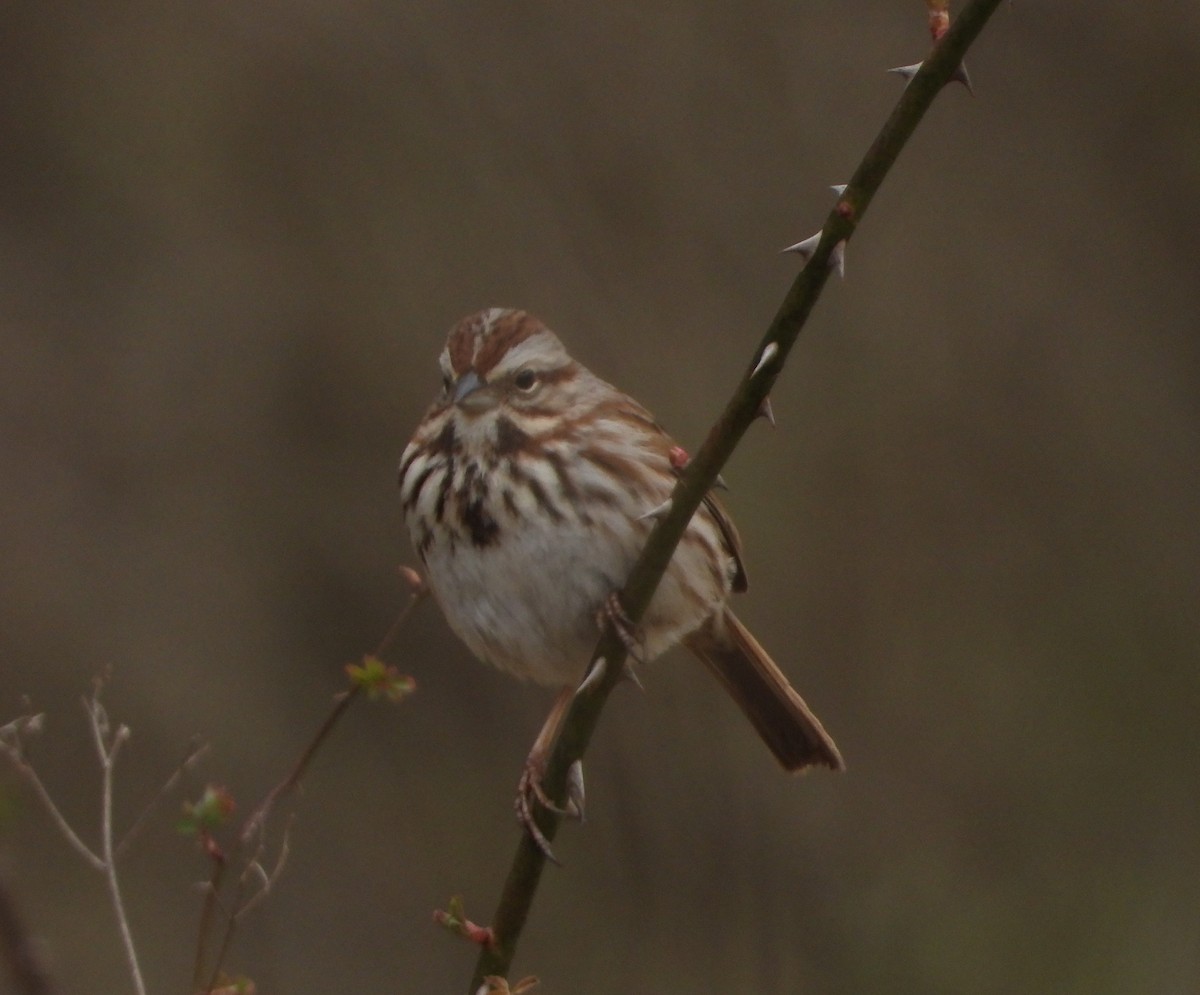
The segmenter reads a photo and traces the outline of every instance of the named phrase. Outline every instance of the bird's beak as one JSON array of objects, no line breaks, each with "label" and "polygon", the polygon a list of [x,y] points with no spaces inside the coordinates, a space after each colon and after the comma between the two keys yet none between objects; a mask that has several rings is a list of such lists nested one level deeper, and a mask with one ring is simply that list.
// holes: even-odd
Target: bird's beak
[{"label": "bird's beak", "polygon": [[495,405],[497,399],[494,392],[488,386],[473,370],[468,370],[455,383],[452,395],[453,403],[464,410],[471,413],[482,413]]}]

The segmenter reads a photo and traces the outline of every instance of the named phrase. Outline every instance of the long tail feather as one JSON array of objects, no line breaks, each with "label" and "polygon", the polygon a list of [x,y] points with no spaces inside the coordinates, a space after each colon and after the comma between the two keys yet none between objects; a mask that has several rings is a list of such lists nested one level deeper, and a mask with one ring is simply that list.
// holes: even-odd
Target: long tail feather
[{"label": "long tail feather", "polygon": [[783,767],[795,773],[811,765],[824,765],[840,772],[846,767],[837,746],[816,717],[767,653],[732,612],[727,609],[685,640],[685,645],[708,666],[743,712]]}]

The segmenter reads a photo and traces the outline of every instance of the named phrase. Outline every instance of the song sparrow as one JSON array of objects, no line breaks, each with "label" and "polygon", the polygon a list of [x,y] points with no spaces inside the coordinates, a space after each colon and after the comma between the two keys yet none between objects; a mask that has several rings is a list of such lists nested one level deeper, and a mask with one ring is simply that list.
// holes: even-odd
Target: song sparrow
[{"label": "song sparrow", "polygon": [[[440,358],[443,386],[403,454],[399,475],[403,508],[411,538],[450,627],[478,657],[508,673],[544,684],[572,688],[583,676],[598,637],[597,616],[609,597],[621,588],[653,525],[647,513],[666,500],[674,486],[680,450],[643,407],[572,359],[552,331],[524,311],[493,308],[465,318],[451,330]],[[648,661],[681,641],[712,670],[783,766],[793,772],[814,764],[843,769],[838,748],[777,666],[727,606],[728,596],[747,587],[737,531],[720,505],[710,494],[693,518],[640,625],[641,657]]]}]

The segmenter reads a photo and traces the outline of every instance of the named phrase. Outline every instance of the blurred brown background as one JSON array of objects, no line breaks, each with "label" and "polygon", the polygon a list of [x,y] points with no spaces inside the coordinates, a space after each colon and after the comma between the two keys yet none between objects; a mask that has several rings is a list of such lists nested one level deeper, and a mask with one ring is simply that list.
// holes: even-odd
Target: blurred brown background
[{"label": "blurred brown background", "polygon": [[[198,732],[214,747],[190,794],[211,778],[249,806],[283,773],[342,685],[341,665],[374,647],[403,598],[394,566],[413,559],[399,516],[394,468],[437,382],[435,358],[450,323],[484,304],[522,305],[540,314],[587,364],[648,404],[685,445],[695,446],[722,405],[795,272],[777,249],[814,231],[901,90],[886,68],[919,60],[927,45],[922,3],[368,3],[4,4],[0,51],[0,721],[29,693],[50,718],[34,758],[71,818],[93,839],[99,783],[77,699],[111,665],[110,710],[133,728],[116,798],[126,824]],[[753,581],[738,609],[794,677],[844,749],[849,773],[788,780],[699,667],[675,654],[611,702],[589,760],[590,822],[564,831],[515,968],[562,992],[1195,992],[1200,990],[1200,736],[1197,732],[1200,217],[1199,7],[1108,4],[1003,6],[969,60],[979,96],[946,92],[883,189],[774,395],[779,428],[756,427],[727,470]],[[486,921],[517,837],[509,803],[520,763],[550,699],[479,666],[426,605],[393,658],[421,687],[403,707],[361,706],[338,730],[307,780],[279,893],[241,931],[230,963],[271,993],[463,991],[474,954],[430,925],[430,912],[457,892]],[[129,990],[102,888],[7,771],[0,775],[0,867],[65,992]],[[175,831],[173,798],[124,865],[132,920],[154,991],[187,991],[204,863]]]}]

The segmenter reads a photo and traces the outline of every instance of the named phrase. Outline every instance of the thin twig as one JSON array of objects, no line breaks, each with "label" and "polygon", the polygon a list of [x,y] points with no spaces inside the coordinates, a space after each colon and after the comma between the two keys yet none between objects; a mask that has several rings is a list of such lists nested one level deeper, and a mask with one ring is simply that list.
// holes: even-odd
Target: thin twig
[{"label": "thin twig", "polygon": [[[816,247],[787,294],[727,407],[677,484],[664,514],[658,519],[619,599],[627,615],[635,624],[642,617],[685,529],[733,450],[760,412],[830,273],[832,263],[840,265],[845,246],[898,155],[939,92],[956,74],[969,47],[1001,0],[972,0],[913,78],[826,221]],[[507,976],[547,858],[530,833],[522,833],[492,925],[494,943],[480,952],[469,989],[475,995],[489,975]],[[603,658],[609,663],[603,675],[576,694],[546,766],[543,786],[551,798],[561,798],[570,765],[584,755],[608,695],[622,678],[627,650],[610,622],[596,648],[592,661]],[[559,825],[559,815],[538,806],[534,819],[546,839],[552,841]]]},{"label": "thin twig", "polygon": [[143,809],[114,849],[115,858],[119,859],[140,833],[150,817],[164,798],[175,789],[182,777],[192,769],[210,751],[209,743],[191,747],[191,751],[166,780],[158,792]]},{"label": "thin twig", "polygon": [[32,721],[42,719],[39,715],[23,717],[4,727],[4,731],[11,733],[7,736],[0,736],[0,752],[6,756],[16,771],[29,785],[57,829],[70,846],[95,870],[101,872],[105,870],[104,861],[76,833],[57,806],[35,769],[27,760],[21,747],[19,732]]},{"label": "thin twig", "polygon": [[[277,804],[297,788],[319,750],[352,703],[361,696],[363,685],[354,683],[350,689],[337,695],[333,707],[284,778],[271,788],[243,824],[237,838],[234,855],[254,849],[233,889],[232,902],[225,913],[225,926],[210,970],[206,968],[209,935],[220,908],[219,891],[226,866],[236,859],[214,852],[213,860],[218,862],[210,879],[200,922],[194,966],[194,982],[198,987],[207,976],[207,991],[215,986],[238,924],[243,916],[267,897],[283,871],[289,851],[290,823],[285,830],[273,871],[267,873],[262,868],[261,860],[265,847],[266,825]],[[416,607],[430,592],[417,573],[408,568],[401,568],[411,592],[409,600],[383,637],[374,655],[380,658],[390,646]],[[252,873],[257,876],[261,887],[251,895],[246,897]]]},{"label": "thin twig", "polygon": [[[245,821],[238,835],[234,854],[254,846],[253,853],[247,862],[247,868],[259,863],[265,844],[266,824],[276,804],[298,785],[315,755],[352,702],[359,696],[360,687],[356,685],[336,697],[334,706],[286,776],[272,788]],[[223,856],[213,858],[222,865],[214,872],[202,914],[195,963],[195,978],[197,982],[208,976],[206,991],[215,987],[243,910],[247,903],[257,904],[257,895],[246,900],[247,880],[246,872],[238,876],[231,903],[225,917],[225,926],[210,971],[205,968],[208,933],[216,913],[219,886],[225,864],[231,862]]]},{"label": "thin twig", "polygon": [[239,920],[260,904],[269,895],[281,876],[290,853],[290,844],[291,818],[284,830],[275,864],[269,873],[257,859],[247,867],[247,873],[253,870],[259,883],[259,890],[248,899],[234,913],[234,918]]},{"label": "thin twig", "polygon": [[261,836],[268,818],[278,801],[293,790],[300,782],[317,752],[345,712],[360,693],[360,686],[354,686],[349,690],[338,694],[334,706],[285,778],[273,787],[246,821],[240,834],[240,842],[243,846],[249,844],[257,834]]},{"label": "thin twig", "polygon": [[[361,685],[353,685],[348,691],[340,693],[335,700],[335,705],[284,779],[272,788],[244,824],[241,834],[241,843],[246,846],[255,834],[262,831],[273,808],[281,798],[293,791],[300,782],[316,754],[342,716],[361,691]],[[381,656],[394,639],[415,608],[428,593],[428,588],[422,585],[413,590],[408,602],[381,641],[374,656]]]},{"label": "thin twig", "polygon": [[198,930],[193,972],[193,988],[199,990],[204,979],[207,948],[207,940],[217,913],[220,909],[219,894],[226,866],[225,859],[214,857],[212,861],[212,870],[208,881],[203,884],[205,895]]},{"label": "thin twig", "polygon": [[104,865],[104,874],[136,995],[146,995],[146,990],[117,875],[112,818],[112,794],[115,764],[122,745],[128,740],[130,733],[128,726],[120,725],[107,743],[108,719],[99,700],[100,686],[98,683],[93,697],[87,705],[95,744],[102,771],[101,843]]}]

